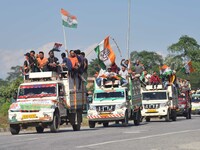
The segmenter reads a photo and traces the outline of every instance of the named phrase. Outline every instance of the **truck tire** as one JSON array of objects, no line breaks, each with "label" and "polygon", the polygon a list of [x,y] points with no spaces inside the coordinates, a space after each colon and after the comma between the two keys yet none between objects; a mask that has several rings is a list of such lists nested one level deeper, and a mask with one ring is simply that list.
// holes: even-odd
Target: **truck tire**
[{"label": "truck tire", "polygon": [[103,125],[104,127],[108,127],[109,126],[109,122],[104,122]]},{"label": "truck tire", "polygon": [[169,109],[166,116],[165,115],[165,120],[166,122],[170,122],[170,116]]},{"label": "truck tire", "polygon": [[80,131],[81,125],[79,124],[75,124],[72,126],[74,131]]},{"label": "truck tire", "polygon": [[59,131],[60,124],[60,121],[58,120],[60,120],[58,112],[55,112],[53,118],[52,124],[50,126],[50,130],[53,134],[54,133]]},{"label": "truck tire", "polygon": [[36,129],[37,133],[43,133],[44,132],[44,128],[41,126],[37,126]]},{"label": "truck tire", "polygon": [[95,128],[95,122],[93,121],[89,121],[89,127],[91,128]]},{"label": "truck tire", "polygon": [[16,135],[19,134],[20,128],[21,127],[17,124],[10,124],[10,131],[12,135]]},{"label": "truck tire", "polygon": [[176,110],[172,110],[171,117],[172,121],[176,121],[177,117],[177,115]]},{"label": "truck tire", "polygon": [[138,126],[140,124],[141,120],[141,110],[139,108],[138,112],[137,112],[133,115],[136,115],[136,119],[134,121],[134,125]]},{"label": "truck tire", "polygon": [[150,117],[147,117],[145,118],[146,122],[150,122],[151,118],[150,120]]},{"label": "truck tire", "polygon": [[123,119],[122,124],[125,128],[126,126],[127,128],[129,119],[128,116],[128,110],[126,110],[125,114],[125,118]]}]

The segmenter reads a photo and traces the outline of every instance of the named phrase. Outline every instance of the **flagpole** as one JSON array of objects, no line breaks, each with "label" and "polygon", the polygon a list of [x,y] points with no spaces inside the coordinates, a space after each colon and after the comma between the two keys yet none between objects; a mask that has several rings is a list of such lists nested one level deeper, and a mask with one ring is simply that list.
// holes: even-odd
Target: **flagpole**
[{"label": "flagpole", "polygon": [[130,16],[131,12],[130,14],[131,8],[131,0],[128,0],[128,24],[127,37],[127,47],[128,59],[130,59],[129,46],[130,48]]},{"label": "flagpole", "polygon": [[64,26],[62,24],[64,37],[64,42],[65,50],[67,50],[67,45],[66,38],[66,34]]}]

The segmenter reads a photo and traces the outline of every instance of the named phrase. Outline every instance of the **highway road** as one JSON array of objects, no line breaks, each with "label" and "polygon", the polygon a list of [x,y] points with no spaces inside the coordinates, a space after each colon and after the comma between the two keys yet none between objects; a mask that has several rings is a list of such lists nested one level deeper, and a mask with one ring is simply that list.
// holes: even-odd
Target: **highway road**
[{"label": "highway road", "polygon": [[178,118],[176,122],[164,122],[164,120],[153,120],[150,122],[142,122],[140,126],[134,126],[132,121],[128,127],[122,127],[120,124],[118,125],[113,124],[106,128],[105,128],[100,125],[93,129],[91,129],[88,127],[84,127],[79,131],[74,132],[71,128],[63,128],[57,133],[50,133],[47,128],[44,133],[38,134],[34,131],[23,131],[18,135],[13,136],[8,132],[0,132],[0,150],[120,150],[118,149],[131,150],[200,150],[200,116],[192,116],[192,120],[187,120],[184,118]]}]

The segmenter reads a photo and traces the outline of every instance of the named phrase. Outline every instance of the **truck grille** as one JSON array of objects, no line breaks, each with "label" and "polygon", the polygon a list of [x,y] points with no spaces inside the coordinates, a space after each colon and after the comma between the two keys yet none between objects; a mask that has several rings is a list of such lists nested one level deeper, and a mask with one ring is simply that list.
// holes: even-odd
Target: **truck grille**
[{"label": "truck grille", "polygon": [[144,108],[147,109],[156,109],[160,108],[160,104],[144,104]]},{"label": "truck grille", "polygon": [[107,106],[96,106],[96,111],[99,112],[111,112],[115,110],[115,105],[109,105]]}]

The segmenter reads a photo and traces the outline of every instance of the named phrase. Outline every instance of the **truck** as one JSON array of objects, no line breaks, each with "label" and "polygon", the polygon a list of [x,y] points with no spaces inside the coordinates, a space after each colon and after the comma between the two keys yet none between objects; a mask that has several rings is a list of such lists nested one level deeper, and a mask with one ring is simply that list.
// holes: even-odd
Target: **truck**
[{"label": "truck", "polygon": [[34,72],[29,74],[29,79],[24,81],[19,87],[16,101],[10,105],[8,112],[8,120],[10,128],[10,132],[14,135],[19,134],[21,128],[25,129],[29,127],[35,127],[38,134],[39,133],[43,133],[44,129],[45,128],[49,127],[51,132],[58,132],[60,125],[70,123],[72,126],[74,131],[78,131],[81,127],[83,108],[86,102],[86,90],[82,80],[79,79],[78,74],[70,75],[68,71],[63,73],[61,78],[58,74],[54,72]]},{"label": "truck", "polygon": [[133,79],[132,80],[130,76],[128,79],[128,85],[123,87],[121,86],[120,81],[121,80],[115,80],[113,88],[112,85],[111,81],[107,81],[103,87],[99,87],[96,83],[96,81],[94,81],[94,88],[93,95],[90,102],[89,107],[87,118],[88,118],[89,127],[91,128],[95,128],[96,123],[101,124],[105,127],[109,127],[109,122],[114,122],[118,123],[121,122],[124,126],[128,126],[129,120],[133,120],[135,125],[139,125],[141,120],[141,115],[142,103],[140,89],[141,91],[141,87],[140,80],[137,78]]},{"label": "truck", "polygon": [[191,113],[193,114],[197,114],[200,115],[200,90],[197,90],[196,92],[192,94],[192,99],[191,106],[192,104],[192,109]]},{"label": "truck", "polygon": [[150,122],[151,118],[161,118],[159,119],[165,118],[165,121],[176,121],[177,116],[178,102],[178,91],[176,87],[172,85],[168,85],[165,89],[162,84],[160,84],[157,86],[157,90],[153,89],[152,85],[146,85],[146,87],[142,88],[141,92],[142,96],[143,109],[142,110],[142,117],[145,118],[146,122]]},{"label": "truck", "polygon": [[180,91],[178,95],[178,106],[179,106],[177,110],[177,116],[182,116],[187,118],[185,119],[191,119],[191,103],[190,88],[187,86],[183,86],[185,87],[180,87],[180,88],[179,92]]}]

